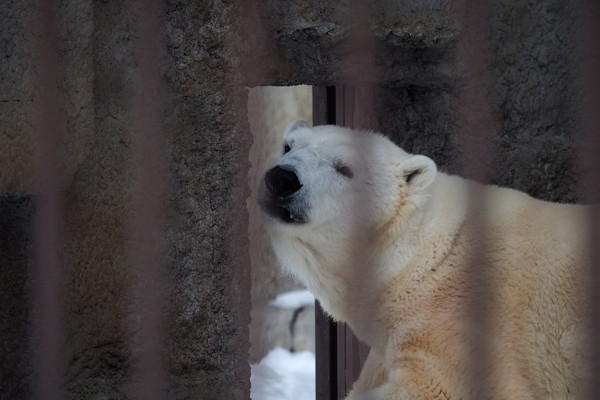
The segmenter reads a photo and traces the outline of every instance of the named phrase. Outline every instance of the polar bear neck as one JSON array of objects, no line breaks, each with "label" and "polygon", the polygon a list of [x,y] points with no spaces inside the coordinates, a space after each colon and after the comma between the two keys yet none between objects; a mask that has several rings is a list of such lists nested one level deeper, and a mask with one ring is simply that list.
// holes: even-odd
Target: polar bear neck
[{"label": "polar bear neck", "polygon": [[[466,210],[464,195],[467,191],[465,180],[439,173],[427,196],[427,201],[421,199],[407,217],[396,218],[390,223],[386,223],[386,232],[366,232],[360,229],[353,230],[340,226],[332,226],[325,230],[313,230],[300,235],[272,233],[273,246],[283,268],[292,274],[314,294],[328,314],[337,320],[348,322],[357,335],[371,346],[384,347],[383,339],[376,332],[383,332],[382,327],[362,324],[361,321],[373,321],[372,315],[360,315],[368,310],[375,310],[379,295],[392,280],[397,281],[399,276],[414,276],[416,271],[420,274],[426,274],[449,250],[454,237],[464,222]],[[423,257],[423,248],[435,248],[435,256]],[[390,316],[382,314],[376,320],[384,326]],[[444,228],[445,236],[434,235],[442,224]],[[336,236],[336,232],[347,232],[341,236]]]},{"label": "polar bear neck", "polygon": [[317,232],[307,236],[290,238],[277,235],[272,236],[273,247],[284,270],[288,271],[310,290],[317,298],[327,313],[338,320],[344,320],[346,315],[345,311],[345,300],[348,295],[348,282],[342,278],[343,274],[340,268],[353,258],[353,252],[346,245],[338,246],[322,245],[331,242],[329,238]]},{"label": "polar bear neck", "polygon": [[[293,239],[274,236],[273,243],[282,266],[314,293],[326,312],[337,320],[348,322],[359,338],[373,347],[385,348],[384,337],[376,333],[384,331],[383,326],[374,326],[372,315],[360,315],[367,310],[375,310],[379,295],[392,280],[396,280],[401,275],[409,276],[417,269],[422,273],[435,266],[436,260],[444,256],[444,252],[449,251],[454,234],[459,230],[464,220],[466,209],[457,209],[456,205],[461,204],[461,199],[448,201],[448,196],[461,196],[463,181],[440,173],[431,189],[430,200],[422,204],[412,218],[397,219],[384,236],[360,231],[340,242],[328,235],[318,232]],[[436,241],[436,257],[430,259],[432,265],[423,265],[423,257],[419,254],[424,244]],[[447,228],[445,237],[434,237],[433,233],[442,222]],[[376,319],[381,325],[385,325],[390,316],[383,314]],[[368,326],[361,321],[372,321]],[[418,264],[413,263],[415,259],[419,259]]]}]

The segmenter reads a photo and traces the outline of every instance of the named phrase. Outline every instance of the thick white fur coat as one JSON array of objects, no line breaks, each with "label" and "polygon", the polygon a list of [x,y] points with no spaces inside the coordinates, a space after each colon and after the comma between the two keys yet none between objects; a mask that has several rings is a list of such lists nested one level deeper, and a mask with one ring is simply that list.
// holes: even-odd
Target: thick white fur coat
[{"label": "thick white fur coat", "polygon": [[[263,186],[263,197],[291,215],[287,222],[272,216],[266,218],[274,248],[283,267],[305,284],[334,318],[348,323],[359,338],[371,347],[371,353],[350,397],[358,399],[453,399],[470,398],[519,399],[578,399],[584,396],[586,374],[585,305],[586,298],[585,273],[587,221],[587,207],[543,202],[515,190],[483,185],[439,172],[429,158],[404,152],[381,135],[330,126],[312,128],[295,121],[284,135],[284,153],[275,165],[295,172],[301,187],[284,203]],[[303,215],[302,222],[295,222],[294,214]]]}]

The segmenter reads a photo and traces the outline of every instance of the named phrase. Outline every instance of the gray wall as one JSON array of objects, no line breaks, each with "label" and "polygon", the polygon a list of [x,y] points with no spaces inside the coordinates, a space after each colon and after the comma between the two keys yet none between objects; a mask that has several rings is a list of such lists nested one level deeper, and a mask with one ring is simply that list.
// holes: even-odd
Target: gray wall
[{"label": "gray wall", "polygon": [[[494,156],[488,159],[491,182],[525,191],[536,197],[547,200],[569,202],[578,201],[578,186],[581,173],[577,153],[581,138],[577,96],[579,84],[577,27],[576,22],[576,9],[569,1],[549,0],[540,2],[515,1],[505,2],[491,2],[491,30],[489,59],[491,84],[487,99],[493,119],[492,129],[488,134]],[[383,87],[380,99],[379,126],[407,151],[427,154],[447,171],[455,173],[463,170],[458,147],[469,147],[469,143],[458,143],[462,127],[456,123],[455,111],[463,106],[456,86],[440,79],[430,85],[412,84]],[[453,43],[442,59],[451,59],[455,56]]]},{"label": "gray wall", "polygon": [[[169,197],[165,205],[168,216],[165,268],[169,302],[163,316],[166,324],[162,352],[169,378],[165,389],[171,398],[246,398],[249,392],[248,327],[250,320],[250,283],[246,209],[248,154],[251,141],[246,114],[246,92],[236,76],[235,15],[230,6],[217,2],[209,6],[191,2],[165,2],[162,27],[165,35],[164,57],[158,60],[167,94],[163,100],[166,124]],[[131,104],[137,70],[133,54],[137,14],[145,2],[79,1],[62,1],[58,15],[61,26],[60,54],[63,62],[59,86],[65,118],[63,122],[65,147],[63,175],[64,225],[61,254],[64,271],[62,288],[65,294],[64,343],[64,389],[70,398],[125,398],[135,361],[130,345],[134,342],[129,321],[135,318],[130,307],[130,230],[133,223],[131,199],[132,115]],[[0,188],[11,201],[2,201],[3,215],[14,215],[37,194],[34,170],[35,100],[38,82],[36,36],[37,16],[34,2],[8,2],[0,10],[2,43],[9,51],[0,63],[2,82],[0,152]],[[28,342],[32,318],[29,261],[23,259],[28,212],[8,220],[13,226],[4,227],[3,241],[14,246],[2,252],[2,299],[10,303],[11,318],[3,319],[2,358],[0,377],[2,398],[22,398],[31,391],[32,349]]]},{"label": "gray wall", "polygon": [[[164,104],[167,137],[168,181],[166,252],[169,295],[163,352],[169,376],[167,390],[170,398],[247,398],[249,391],[248,342],[250,317],[250,279],[247,210],[250,135],[246,108],[247,86],[304,84],[364,86],[373,125],[410,151],[428,154],[449,171],[461,170],[456,143],[462,129],[454,117],[459,101],[456,84],[462,77],[454,65],[456,43],[463,27],[456,1],[379,1],[368,7],[359,2],[303,0],[288,2],[167,1],[162,5],[166,55],[159,61],[166,93]],[[128,250],[131,215],[131,97],[136,68],[132,53],[136,16],[142,2],[62,0],[60,8],[61,102],[64,137],[62,189],[65,204],[62,257],[64,269],[65,316],[64,325],[65,390],[70,398],[124,398],[132,367],[127,292],[130,278]],[[496,156],[491,162],[492,180],[550,200],[577,200],[578,161],[576,21],[567,0],[492,2],[491,88],[489,99],[496,123],[490,131]],[[31,297],[27,258],[33,200],[39,187],[35,182],[33,165],[36,97],[40,65],[36,63],[35,2],[9,1],[0,9],[0,45],[4,53],[0,60],[0,190],[2,194],[2,313],[2,346],[0,377],[3,398],[19,398],[30,391],[32,361],[27,338],[31,328]]]}]

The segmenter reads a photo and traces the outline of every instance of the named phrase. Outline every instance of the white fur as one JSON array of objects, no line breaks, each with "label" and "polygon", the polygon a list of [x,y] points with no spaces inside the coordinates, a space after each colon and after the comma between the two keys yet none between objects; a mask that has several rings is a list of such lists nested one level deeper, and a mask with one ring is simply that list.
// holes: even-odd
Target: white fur
[{"label": "white fur", "polygon": [[[331,126],[308,127],[305,123],[293,122],[284,135],[284,153],[275,165],[295,170],[302,185],[296,196],[307,211],[307,222],[291,224],[267,217],[273,245],[281,264],[312,291],[328,313],[338,320],[348,322],[358,337],[372,347],[371,355],[351,395],[372,399],[456,399],[472,395],[469,390],[478,390],[476,397],[487,393],[495,398],[518,399],[582,398],[585,380],[583,315],[586,208],[542,202],[514,190],[482,185],[438,172],[431,158],[408,154],[381,135]],[[486,313],[490,372],[481,377],[481,388],[469,388],[474,372],[469,363],[476,358],[468,341],[478,333],[469,317],[469,293],[474,294]],[[474,261],[481,268],[489,284],[487,289],[469,275]],[[340,173],[335,166],[346,166],[353,172],[351,177]]]}]

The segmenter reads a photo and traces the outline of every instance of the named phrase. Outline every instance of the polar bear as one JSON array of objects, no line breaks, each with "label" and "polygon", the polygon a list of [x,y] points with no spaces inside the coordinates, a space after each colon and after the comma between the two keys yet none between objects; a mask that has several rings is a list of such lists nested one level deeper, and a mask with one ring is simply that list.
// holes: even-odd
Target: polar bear
[{"label": "polar bear", "polygon": [[380,134],[332,126],[311,127],[298,120],[289,125],[284,135],[281,156],[266,172],[259,191],[259,200],[274,248],[283,268],[290,272],[311,290],[331,317],[348,323],[357,336],[371,347],[370,355],[349,397],[355,399],[582,399],[586,385],[586,296],[585,275],[587,216],[586,206],[557,204],[537,200],[515,190],[483,185],[438,171],[433,161],[425,156],[408,154]]}]

